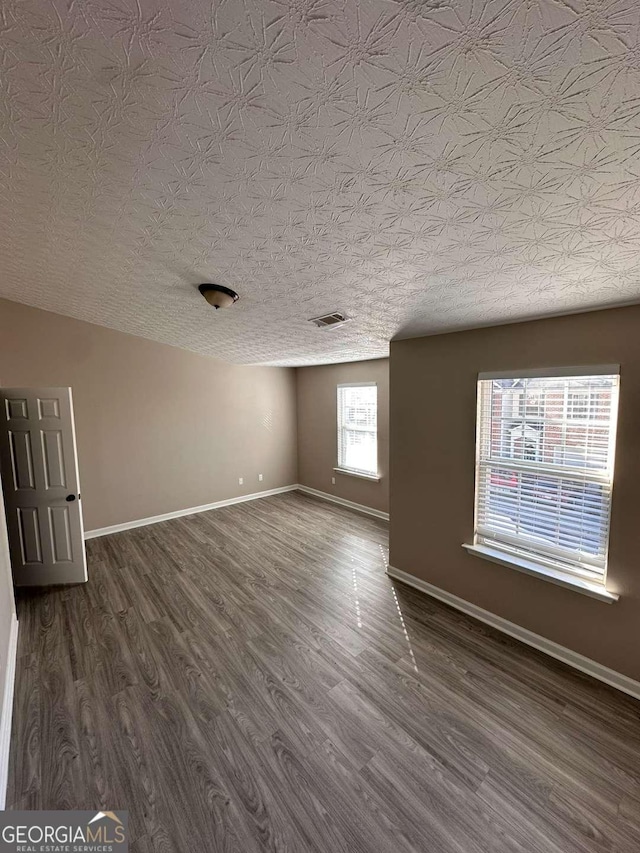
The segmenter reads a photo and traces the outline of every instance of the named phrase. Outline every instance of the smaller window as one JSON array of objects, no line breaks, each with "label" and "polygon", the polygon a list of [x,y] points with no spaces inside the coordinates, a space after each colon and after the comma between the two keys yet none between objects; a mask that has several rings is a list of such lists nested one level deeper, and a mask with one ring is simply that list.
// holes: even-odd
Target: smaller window
[{"label": "smaller window", "polygon": [[526,392],[520,396],[521,406],[521,414],[524,419],[531,418],[538,419],[542,417],[544,412],[543,397],[540,391],[531,388],[527,388]]},{"label": "smaller window", "polygon": [[541,433],[537,430],[527,426],[517,425],[511,429],[511,457],[534,461],[538,459]]},{"label": "smaller window", "polygon": [[357,474],[377,476],[377,384],[363,384],[339,385],[337,391],[338,443],[338,467]]},{"label": "smaller window", "polygon": [[589,417],[591,408],[591,398],[590,391],[586,389],[569,390],[567,401],[567,415],[568,419],[577,420],[585,420]]}]

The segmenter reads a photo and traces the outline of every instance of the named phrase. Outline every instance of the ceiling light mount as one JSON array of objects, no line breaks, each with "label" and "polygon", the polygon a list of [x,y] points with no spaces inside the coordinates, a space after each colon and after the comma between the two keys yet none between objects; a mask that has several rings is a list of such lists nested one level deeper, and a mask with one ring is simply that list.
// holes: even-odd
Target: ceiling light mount
[{"label": "ceiling light mount", "polygon": [[212,283],[203,283],[198,286],[198,289],[208,303],[216,309],[230,307],[239,299],[239,295],[233,290],[224,286]]}]

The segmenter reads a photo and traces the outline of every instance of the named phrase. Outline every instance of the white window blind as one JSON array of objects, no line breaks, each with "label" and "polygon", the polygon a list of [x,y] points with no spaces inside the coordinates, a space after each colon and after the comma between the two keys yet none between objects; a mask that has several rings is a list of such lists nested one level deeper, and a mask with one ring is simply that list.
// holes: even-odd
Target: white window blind
[{"label": "white window blind", "polygon": [[338,467],[356,473],[377,476],[377,386],[373,384],[353,384],[351,385],[339,385],[337,391],[338,437]]},{"label": "white window blind", "polygon": [[478,389],[477,466],[476,479],[476,542],[603,582],[606,568],[612,487],[619,376],[613,374],[507,377],[480,378]]}]

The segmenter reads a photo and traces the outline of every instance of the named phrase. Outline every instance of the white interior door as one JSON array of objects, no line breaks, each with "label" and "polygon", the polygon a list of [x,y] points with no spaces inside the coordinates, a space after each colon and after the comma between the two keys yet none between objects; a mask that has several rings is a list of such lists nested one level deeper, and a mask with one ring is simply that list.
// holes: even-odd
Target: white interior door
[{"label": "white interior door", "polygon": [[2,388],[0,392],[0,460],[14,581],[18,585],[44,585],[85,582],[87,575],[71,388]]}]

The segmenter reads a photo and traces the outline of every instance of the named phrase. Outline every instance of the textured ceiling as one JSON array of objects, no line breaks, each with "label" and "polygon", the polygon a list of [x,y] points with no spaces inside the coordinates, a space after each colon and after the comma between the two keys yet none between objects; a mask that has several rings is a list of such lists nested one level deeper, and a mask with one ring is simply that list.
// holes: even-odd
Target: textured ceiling
[{"label": "textured ceiling", "polygon": [[[640,2],[633,0],[356,0],[151,0],[4,0],[0,13],[0,296],[237,362],[299,364],[386,356],[391,336],[446,330],[640,300]],[[194,288],[208,279],[237,289],[243,298],[234,308],[215,313]],[[341,329],[316,329],[306,319],[338,309],[354,319]]]}]

